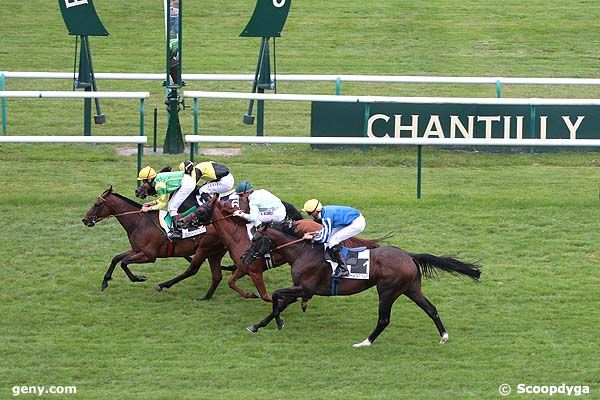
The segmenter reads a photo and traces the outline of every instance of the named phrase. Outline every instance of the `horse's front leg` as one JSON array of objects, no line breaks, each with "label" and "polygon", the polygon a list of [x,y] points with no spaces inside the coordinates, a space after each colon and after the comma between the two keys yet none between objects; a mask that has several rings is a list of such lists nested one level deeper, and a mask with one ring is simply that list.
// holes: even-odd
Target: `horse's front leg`
[{"label": "horse's front leg", "polygon": [[124,252],[117,255],[112,259],[108,269],[105,274],[102,282],[101,289],[103,292],[108,286],[108,281],[112,280],[112,275],[117,264],[122,260],[129,255],[134,253],[133,249]]},{"label": "horse's front leg", "polygon": [[156,258],[150,258],[144,253],[139,251],[125,257],[121,262],[121,267],[128,277],[131,282],[142,282],[147,280],[147,277],[144,275],[134,275],[128,267],[129,264],[136,263],[138,264],[143,263],[155,262]]},{"label": "horse's front leg", "polygon": [[250,292],[245,291],[236,285],[236,281],[247,274],[247,272],[237,268],[230,277],[228,281],[229,287],[237,292],[241,296],[245,298],[260,298],[257,294]]},{"label": "horse's front leg", "polygon": [[280,316],[280,315],[286,308],[300,297],[304,297],[304,292],[301,286],[295,286],[276,290],[273,294],[273,304],[272,311],[265,319],[254,325],[247,327],[247,330],[254,333],[258,331],[260,328],[265,327],[274,319],[276,319],[278,329],[282,329],[284,327],[284,323]]},{"label": "horse's front leg", "polygon": [[261,299],[267,302],[271,302],[273,301],[269,295],[268,295],[264,281],[263,275],[262,271],[260,272],[249,272],[248,276],[249,275],[258,291],[259,294]]}]

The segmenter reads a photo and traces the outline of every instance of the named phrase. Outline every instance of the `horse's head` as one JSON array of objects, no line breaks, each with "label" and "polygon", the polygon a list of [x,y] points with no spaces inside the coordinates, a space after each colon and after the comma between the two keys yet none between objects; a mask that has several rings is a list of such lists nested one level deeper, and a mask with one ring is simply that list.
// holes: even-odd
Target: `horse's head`
[{"label": "horse's head", "polygon": [[216,195],[212,198],[203,204],[202,204],[197,207],[196,211],[188,215],[180,220],[179,224],[182,228],[187,229],[195,227],[202,225],[210,224],[213,212],[216,199]]},{"label": "horse's head", "polygon": [[263,257],[266,254],[274,247],[271,240],[267,234],[268,224],[261,224],[256,231],[252,239],[250,247],[245,251],[241,258],[242,262],[246,264],[250,264],[259,258]]},{"label": "horse's head", "polygon": [[154,187],[148,180],[144,180],[141,184],[135,191],[135,196],[141,199],[145,199],[148,196],[154,196],[156,195],[156,191]]},{"label": "horse's head", "polygon": [[108,203],[113,192],[111,185],[107,190],[102,193],[95,202],[82,220],[83,224],[89,227],[93,227],[98,221],[106,218],[114,213],[113,209],[106,203]]}]

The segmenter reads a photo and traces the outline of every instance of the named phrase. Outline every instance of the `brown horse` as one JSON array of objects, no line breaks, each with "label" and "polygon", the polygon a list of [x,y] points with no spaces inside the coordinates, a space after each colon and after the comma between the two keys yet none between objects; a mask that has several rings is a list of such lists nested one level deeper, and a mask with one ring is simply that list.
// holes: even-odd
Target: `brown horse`
[{"label": "brown horse", "polygon": [[139,282],[148,280],[144,275],[135,275],[129,269],[128,265],[134,263],[152,263],[158,258],[194,256],[189,268],[181,275],[169,281],[155,286],[158,291],[167,288],[183,279],[196,273],[205,259],[208,259],[212,274],[212,284],[203,299],[210,299],[222,278],[221,261],[226,251],[213,228],[208,227],[206,232],[198,236],[171,242],[164,231],[160,226],[158,218],[158,212],[142,213],[140,204],[113,191],[111,187],[101,194],[82,220],[86,226],[93,227],[99,221],[114,215],[126,231],[131,245],[131,249],[115,256],[112,260],[102,282],[102,290],[106,289],[116,266],[120,261],[123,270],[132,282]]},{"label": "brown horse", "polygon": [[[242,257],[251,244],[246,227],[247,221],[242,218],[232,216],[233,212],[237,210],[249,211],[248,199],[244,196],[222,202],[218,201],[216,196],[199,208],[198,212],[189,215],[181,220],[182,226],[187,227],[196,226],[200,224],[212,224],[215,228],[223,243],[227,249],[236,266],[236,271],[230,276],[230,284],[245,274],[249,275],[256,287],[261,298],[265,301],[272,302],[264,283],[263,273],[268,269],[283,265],[288,261],[280,252],[273,252],[269,264],[265,259],[255,260],[248,263],[242,262]],[[342,243],[348,247],[365,246],[372,248],[377,246],[377,242],[356,238],[352,238]],[[296,222],[305,232],[318,231],[322,226],[311,220],[301,220]],[[301,216],[299,212],[287,202],[287,215]],[[306,302],[302,302],[302,310],[306,309]]]},{"label": "brown horse", "polygon": [[[421,291],[421,277],[431,277],[437,274],[437,269],[451,273],[463,275],[477,281],[480,276],[480,266],[460,261],[447,255],[441,257],[428,254],[412,254],[393,246],[373,248],[370,253],[370,271],[369,278],[364,280],[352,279],[340,279],[338,295],[352,295],[376,285],[379,296],[379,317],[375,329],[363,342],[354,344],[354,347],[370,346],[389,324],[392,305],[398,297],[404,294],[424,310],[434,322],[441,337],[440,344],[446,343],[448,335],[434,305],[424,297]],[[272,319],[276,319],[278,329],[283,328],[284,324],[280,317],[281,311],[301,297],[305,302],[315,295],[326,296],[331,295],[332,280],[331,275],[331,268],[324,260],[324,245],[302,240],[302,232],[298,232],[294,224],[279,223],[263,224],[253,237],[251,246],[242,260],[247,263],[253,262],[270,250],[277,249],[291,265],[293,286],[276,290],[273,294],[273,308],[271,313],[262,321],[247,328],[250,332],[257,332],[259,328],[267,326]]]}]

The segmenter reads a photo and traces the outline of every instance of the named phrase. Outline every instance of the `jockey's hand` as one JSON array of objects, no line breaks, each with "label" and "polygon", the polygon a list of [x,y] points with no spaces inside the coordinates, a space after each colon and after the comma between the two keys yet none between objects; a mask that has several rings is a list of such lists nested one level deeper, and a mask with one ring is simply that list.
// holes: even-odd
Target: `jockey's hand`
[{"label": "jockey's hand", "polygon": [[308,233],[306,233],[303,235],[303,239],[308,240],[312,240],[314,238],[314,234]]},{"label": "jockey's hand", "polygon": [[239,217],[244,218],[244,212],[240,210],[235,210],[237,211],[234,211],[232,215],[236,217]]},{"label": "jockey's hand", "polygon": [[141,212],[147,212],[151,211],[151,206],[147,204],[144,204],[141,209]]}]

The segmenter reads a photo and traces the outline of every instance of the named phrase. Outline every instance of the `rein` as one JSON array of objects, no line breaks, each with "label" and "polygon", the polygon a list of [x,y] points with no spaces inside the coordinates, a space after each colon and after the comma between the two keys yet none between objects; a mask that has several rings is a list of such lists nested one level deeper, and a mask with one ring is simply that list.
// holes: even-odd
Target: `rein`
[{"label": "rein", "polygon": [[[306,239],[302,238],[299,238],[290,242],[285,243],[279,246],[278,246],[274,249],[275,251],[286,247],[300,242]],[[315,234],[318,232],[308,232],[311,234]]]}]

